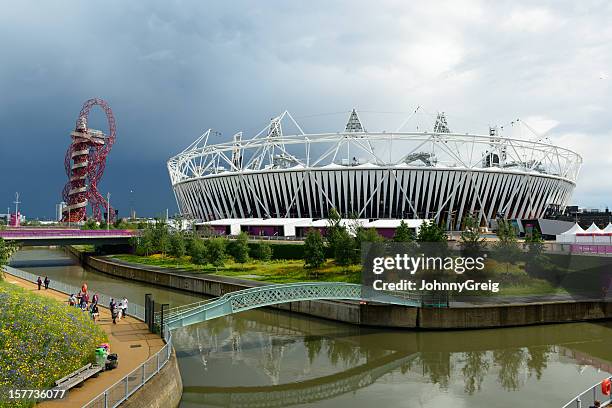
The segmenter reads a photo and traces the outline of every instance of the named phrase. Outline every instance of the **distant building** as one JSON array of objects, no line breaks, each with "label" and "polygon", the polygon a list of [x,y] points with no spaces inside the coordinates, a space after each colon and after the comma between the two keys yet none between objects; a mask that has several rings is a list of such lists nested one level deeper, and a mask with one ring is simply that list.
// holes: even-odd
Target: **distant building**
[{"label": "distant building", "polygon": [[56,221],[59,222],[62,220],[63,216],[64,209],[65,209],[67,204],[63,201],[57,204],[56,205]]},{"label": "distant building", "polygon": [[612,213],[607,207],[603,210],[599,209],[588,209],[580,208],[577,206],[567,206],[564,211],[554,208],[550,208],[546,213],[544,218],[555,220],[566,221],[579,224],[583,228],[587,228],[593,223],[603,230],[612,220]]}]

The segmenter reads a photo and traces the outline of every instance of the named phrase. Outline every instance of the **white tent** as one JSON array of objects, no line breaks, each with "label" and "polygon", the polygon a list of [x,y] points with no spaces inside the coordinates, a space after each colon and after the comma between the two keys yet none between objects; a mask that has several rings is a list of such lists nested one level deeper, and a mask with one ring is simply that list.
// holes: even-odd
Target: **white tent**
[{"label": "white tent", "polygon": [[583,232],[590,233],[602,233],[602,230],[593,222],[586,231]]},{"label": "white tent", "polygon": [[585,231],[580,227],[578,223],[575,223],[570,229],[560,234],[556,235],[556,240],[557,242],[566,243],[574,243],[576,239],[576,234],[579,233],[584,233]]},{"label": "white tent", "polygon": [[604,233],[612,233],[612,222],[611,222],[601,231]]}]

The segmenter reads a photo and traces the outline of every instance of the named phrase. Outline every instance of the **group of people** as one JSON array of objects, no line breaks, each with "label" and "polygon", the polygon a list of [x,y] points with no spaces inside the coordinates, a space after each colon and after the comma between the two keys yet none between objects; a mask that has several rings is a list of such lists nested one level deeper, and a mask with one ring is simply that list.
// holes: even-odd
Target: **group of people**
[{"label": "group of people", "polygon": [[[100,314],[98,305],[99,299],[98,293],[94,293],[91,300],[87,285],[84,282],[78,294],[71,294],[68,301],[71,306],[79,307],[83,311],[87,311],[90,313],[91,317],[94,322],[99,319]],[[122,317],[127,317],[128,301],[125,296],[118,304],[112,297],[109,306],[111,312],[114,325]]]},{"label": "group of people", "polygon": [[50,280],[48,276],[45,276],[44,281],[39,275],[37,281],[38,290],[41,290],[41,286],[42,286],[44,282],[44,287],[46,291],[49,288]]}]

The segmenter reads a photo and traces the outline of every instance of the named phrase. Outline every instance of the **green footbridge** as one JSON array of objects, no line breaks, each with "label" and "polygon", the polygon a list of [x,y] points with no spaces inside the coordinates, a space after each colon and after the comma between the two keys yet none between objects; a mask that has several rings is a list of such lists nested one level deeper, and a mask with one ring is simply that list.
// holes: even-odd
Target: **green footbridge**
[{"label": "green footbridge", "polygon": [[[308,283],[279,284],[269,285],[232,292],[215,299],[183,306],[164,311],[164,329],[168,331],[228,315],[252,309],[290,302],[314,300],[348,300],[398,305],[412,307],[423,307],[423,300],[418,293],[376,291],[371,288],[356,284],[333,282]],[[155,319],[158,323],[161,316],[157,314]]]}]

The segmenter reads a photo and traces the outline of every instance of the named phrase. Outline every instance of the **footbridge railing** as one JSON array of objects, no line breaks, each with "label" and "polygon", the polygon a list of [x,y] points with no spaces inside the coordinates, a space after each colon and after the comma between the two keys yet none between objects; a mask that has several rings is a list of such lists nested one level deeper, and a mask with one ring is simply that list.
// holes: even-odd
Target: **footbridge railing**
[{"label": "footbridge railing", "polygon": [[[421,295],[413,293],[403,293],[375,291],[371,288],[356,284],[333,282],[306,282],[302,283],[267,285],[228,293],[214,300],[197,303],[165,311],[163,318],[165,331],[187,326],[227,315],[260,307],[270,306],[283,303],[310,300],[346,300],[363,301],[417,307],[423,306]],[[159,323],[161,315],[157,315],[156,319]]]},{"label": "footbridge railing", "polygon": [[[584,408],[591,407],[595,406],[595,401],[600,401],[600,407],[607,407],[612,405],[612,401],[611,397],[608,392],[607,395],[602,392],[602,382],[599,382],[581,393],[565,404],[562,408]],[[607,377],[604,381],[608,380],[612,381],[612,377]]]}]

